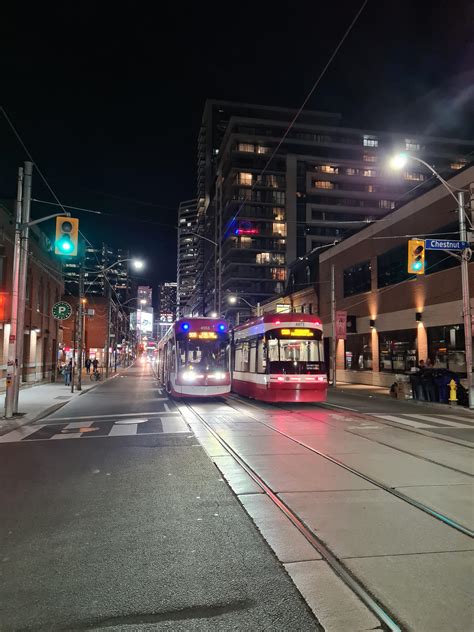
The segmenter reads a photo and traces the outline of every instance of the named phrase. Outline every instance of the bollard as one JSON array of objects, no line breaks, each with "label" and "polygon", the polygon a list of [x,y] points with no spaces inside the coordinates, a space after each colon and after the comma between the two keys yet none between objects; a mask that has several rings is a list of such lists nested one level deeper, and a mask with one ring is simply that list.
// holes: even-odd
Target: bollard
[{"label": "bollard", "polygon": [[457,405],[457,387],[456,383],[454,379],[452,379],[449,384],[450,389],[449,402],[450,405]]}]

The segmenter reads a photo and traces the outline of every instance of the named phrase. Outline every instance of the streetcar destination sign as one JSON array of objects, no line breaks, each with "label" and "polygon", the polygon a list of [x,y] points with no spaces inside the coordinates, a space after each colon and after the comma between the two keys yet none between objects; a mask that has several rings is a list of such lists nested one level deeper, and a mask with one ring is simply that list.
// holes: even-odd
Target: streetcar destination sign
[{"label": "streetcar destination sign", "polygon": [[469,247],[468,243],[463,241],[440,239],[429,239],[425,241],[425,246],[426,250],[464,250]]},{"label": "streetcar destination sign", "polygon": [[62,320],[66,320],[71,316],[72,312],[72,308],[70,304],[64,301],[62,301],[54,304],[52,308],[52,314],[55,319]]}]

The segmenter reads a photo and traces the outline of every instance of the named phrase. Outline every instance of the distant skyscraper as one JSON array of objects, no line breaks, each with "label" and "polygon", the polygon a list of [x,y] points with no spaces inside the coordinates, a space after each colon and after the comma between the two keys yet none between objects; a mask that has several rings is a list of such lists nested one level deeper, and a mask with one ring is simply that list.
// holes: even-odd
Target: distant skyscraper
[{"label": "distant skyscraper", "polygon": [[158,285],[158,318],[161,323],[173,323],[176,317],[177,305],[177,282],[165,282]]},{"label": "distant skyscraper", "polygon": [[200,256],[201,252],[198,234],[199,230],[198,221],[198,201],[195,199],[186,201],[181,203],[178,210],[178,233],[177,256],[177,312],[182,315],[187,313],[188,304],[194,300],[196,292],[196,283],[200,283],[200,278],[198,278],[198,271],[200,267]]}]

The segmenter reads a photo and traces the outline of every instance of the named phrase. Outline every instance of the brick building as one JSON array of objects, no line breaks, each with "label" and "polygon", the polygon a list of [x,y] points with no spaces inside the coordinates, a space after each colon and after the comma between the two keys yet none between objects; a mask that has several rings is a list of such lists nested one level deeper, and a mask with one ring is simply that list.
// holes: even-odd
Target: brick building
[{"label": "brick building", "polygon": [[[63,292],[63,282],[60,263],[54,256],[51,242],[37,226],[33,226],[30,230],[28,267],[26,293],[25,329],[24,336],[24,353],[22,365],[22,381],[29,383],[55,379],[59,346],[61,342],[61,332],[58,322],[51,315],[52,305],[59,300]],[[14,227],[13,203],[2,201],[0,205],[0,349],[1,356],[0,369],[0,388],[5,389],[6,369],[10,330]]]}]

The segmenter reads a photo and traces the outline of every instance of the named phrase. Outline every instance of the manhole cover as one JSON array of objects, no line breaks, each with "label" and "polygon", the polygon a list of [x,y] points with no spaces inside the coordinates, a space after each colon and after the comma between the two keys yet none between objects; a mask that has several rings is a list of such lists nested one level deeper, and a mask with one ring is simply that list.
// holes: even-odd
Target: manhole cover
[{"label": "manhole cover", "polygon": [[148,419],[144,418],[131,418],[127,419],[123,419],[115,421],[115,425],[120,425],[133,424],[144,423],[148,421]]}]

